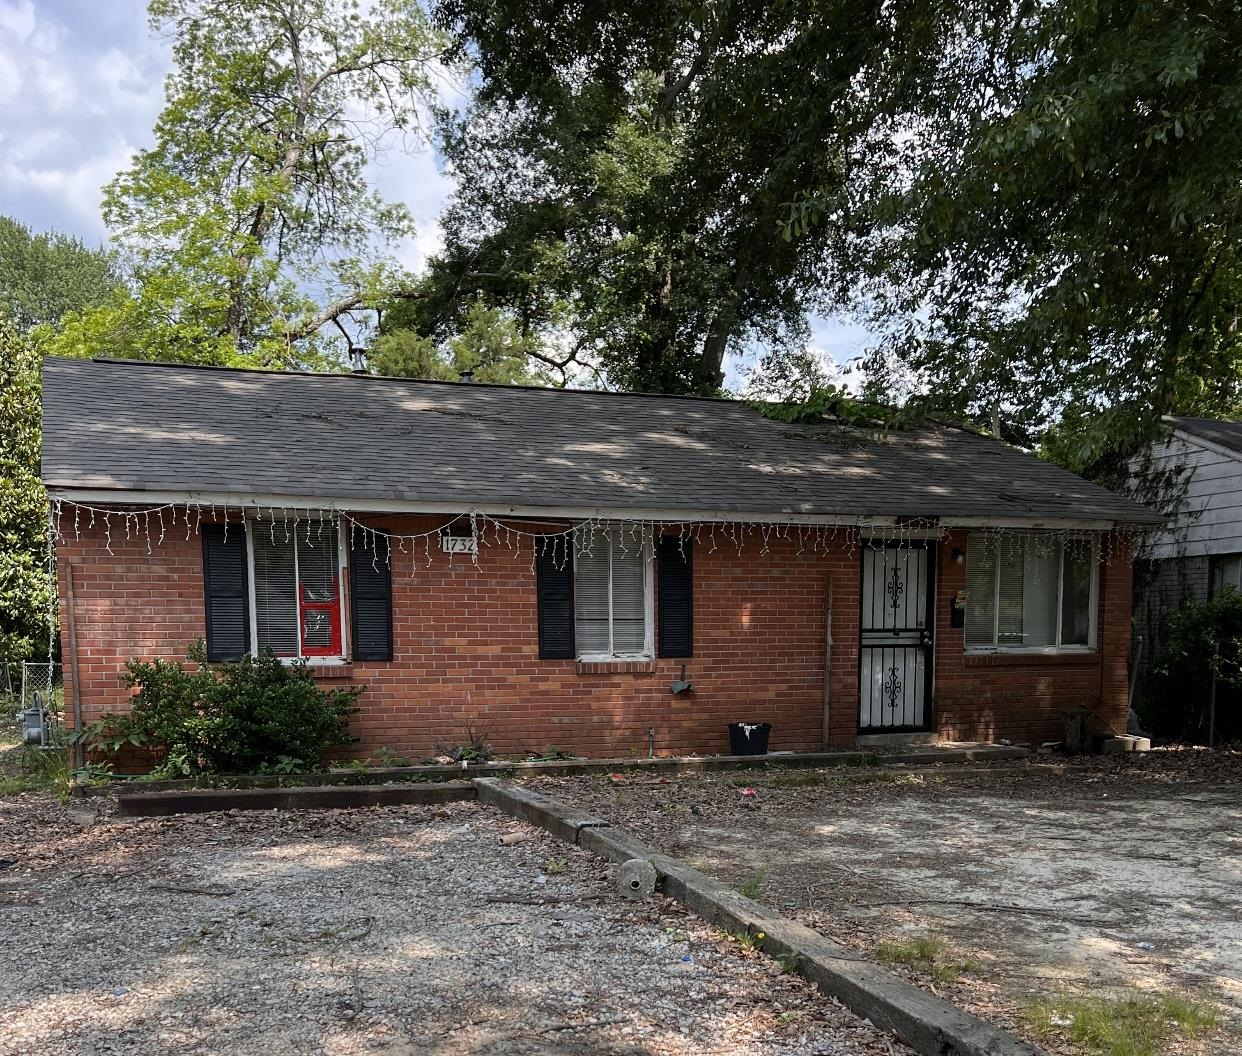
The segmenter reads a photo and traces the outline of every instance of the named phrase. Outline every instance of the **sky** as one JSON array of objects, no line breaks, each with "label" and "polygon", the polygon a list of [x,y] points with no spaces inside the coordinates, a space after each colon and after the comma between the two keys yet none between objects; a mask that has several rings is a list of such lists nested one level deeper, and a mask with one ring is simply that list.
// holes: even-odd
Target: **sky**
[{"label": "sky", "polygon": [[[170,44],[152,34],[147,22],[145,0],[0,0],[0,211],[39,231],[54,229],[71,234],[94,246],[108,239],[100,209],[102,187],[127,164],[134,152],[152,143],[152,130],[162,104],[162,82],[170,63]],[[436,217],[453,184],[431,151],[409,154],[395,149],[371,166],[372,183],[389,199],[403,201],[414,214],[418,233],[398,251],[403,263],[416,269],[440,243]],[[848,320],[816,319],[811,346],[825,359],[843,363],[859,352],[869,336],[865,329]],[[738,383],[737,364],[731,365],[729,382]]]}]

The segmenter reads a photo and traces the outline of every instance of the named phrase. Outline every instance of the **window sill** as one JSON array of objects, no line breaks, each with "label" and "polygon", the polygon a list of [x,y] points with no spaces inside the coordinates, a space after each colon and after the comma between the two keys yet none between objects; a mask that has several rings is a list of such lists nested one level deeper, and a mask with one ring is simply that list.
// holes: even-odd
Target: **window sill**
[{"label": "window sill", "polygon": [[656,661],[652,658],[630,658],[626,659],[612,658],[581,658],[576,661],[575,672],[580,675],[623,674],[653,674],[656,670]]},{"label": "window sill", "polygon": [[988,650],[965,651],[964,658],[965,666],[972,667],[1061,664],[1093,665],[1099,660],[1098,650],[1091,648],[1070,649]]}]

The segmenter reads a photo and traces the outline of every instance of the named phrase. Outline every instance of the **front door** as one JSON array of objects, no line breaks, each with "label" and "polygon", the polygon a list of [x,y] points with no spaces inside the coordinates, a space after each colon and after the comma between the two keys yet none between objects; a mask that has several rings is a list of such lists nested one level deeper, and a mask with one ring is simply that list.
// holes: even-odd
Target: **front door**
[{"label": "front door", "polygon": [[864,731],[923,730],[929,727],[930,715],[932,650],[931,613],[932,586],[931,545],[923,543],[884,544],[876,543],[862,546],[861,625],[860,650],[860,729]]}]

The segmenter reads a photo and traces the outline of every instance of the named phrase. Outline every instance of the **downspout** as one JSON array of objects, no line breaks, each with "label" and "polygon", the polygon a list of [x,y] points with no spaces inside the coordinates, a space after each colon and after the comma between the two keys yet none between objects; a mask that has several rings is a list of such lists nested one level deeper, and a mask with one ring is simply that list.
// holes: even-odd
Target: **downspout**
[{"label": "downspout", "polygon": [[831,574],[825,576],[825,653],[822,707],[822,727],[821,746],[825,751],[829,747],[831,735],[831,717],[830,713],[833,640],[832,628],[833,606],[833,578]]},{"label": "downspout", "polygon": [[[72,699],[75,733],[79,734],[83,726],[78,657],[78,641],[75,615],[76,601],[72,563],[66,563],[67,598],[66,603],[66,627],[68,631],[70,664],[72,687]],[[81,739],[75,739],[73,750],[74,770],[81,770],[84,765],[84,747]]]}]

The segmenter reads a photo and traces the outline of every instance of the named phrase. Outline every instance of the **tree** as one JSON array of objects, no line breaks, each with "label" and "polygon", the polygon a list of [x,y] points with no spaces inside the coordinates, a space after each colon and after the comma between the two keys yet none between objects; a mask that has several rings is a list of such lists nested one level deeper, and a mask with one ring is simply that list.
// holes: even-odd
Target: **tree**
[{"label": "tree", "polygon": [[117,295],[122,285],[110,252],[88,248],[77,239],[54,232],[38,234],[12,218],[0,216],[0,663],[44,656],[49,644],[49,611],[55,588],[47,567],[47,497],[39,479],[40,430],[40,364],[36,339],[56,327],[64,316],[89,309]]},{"label": "tree", "polygon": [[385,329],[375,341],[368,358],[373,371],[385,376],[457,381],[466,372],[470,372],[474,381],[498,384],[545,385],[553,381],[546,372],[532,366],[530,338],[522,335],[516,322],[497,309],[475,300],[465,311],[460,330],[441,345],[413,330],[400,326],[405,315],[400,304],[386,315]]},{"label": "tree", "polygon": [[38,477],[40,430],[40,359],[33,346],[0,316],[0,661],[9,662],[47,655],[49,610],[55,589],[47,565],[47,499]]},{"label": "tree", "polygon": [[567,372],[580,362],[598,363],[614,385],[663,391],[714,392],[722,385],[725,354],[753,342],[796,353],[806,345],[806,313],[842,292],[852,274],[836,221],[804,226],[788,241],[779,236],[791,203],[812,194],[846,196],[857,161],[851,149],[873,110],[893,105],[915,78],[883,78],[952,28],[925,13],[932,0],[906,5],[800,0],[699,4],[657,1],[567,7],[552,0],[440,0],[434,14],[476,61],[480,81],[476,101],[461,114],[445,115],[442,147],[457,177],[457,191],[444,217],[445,249],[431,264],[422,332],[449,333],[476,297],[511,312],[545,366]]},{"label": "tree", "polygon": [[900,320],[887,345],[934,400],[986,421],[996,408],[1009,424],[1033,439],[1045,431],[1045,452],[1073,469],[1105,474],[1158,430],[1162,413],[1233,415],[1242,400],[1240,223],[1242,219],[1242,25],[1235,3],[1224,0],[1065,0],[1057,4],[1022,4],[989,20],[983,3],[968,38],[939,56],[938,91],[921,95],[882,135],[900,131],[905,151],[875,154],[868,180],[870,223],[859,254],[872,264],[879,317]]},{"label": "tree", "polygon": [[173,37],[173,65],[154,140],[105,190],[104,218],[133,269],[135,293],[70,320],[54,343],[58,351],[79,348],[135,357],[272,366],[306,365],[323,361],[323,327],[402,288],[409,280],[383,253],[413,228],[405,206],[386,202],[365,182],[364,167],[394,133],[418,139],[419,115],[432,63],[441,45],[416,0],[376,0],[363,15],[355,0],[150,0],[151,27]]},{"label": "tree", "polygon": [[40,326],[55,325],[67,314],[94,306],[114,296],[122,286],[111,252],[101,249],[91,249],[76,238],[55,232],[37,234],[14,218],[0,215],[0,313],[18,333],[25,334]]}]

